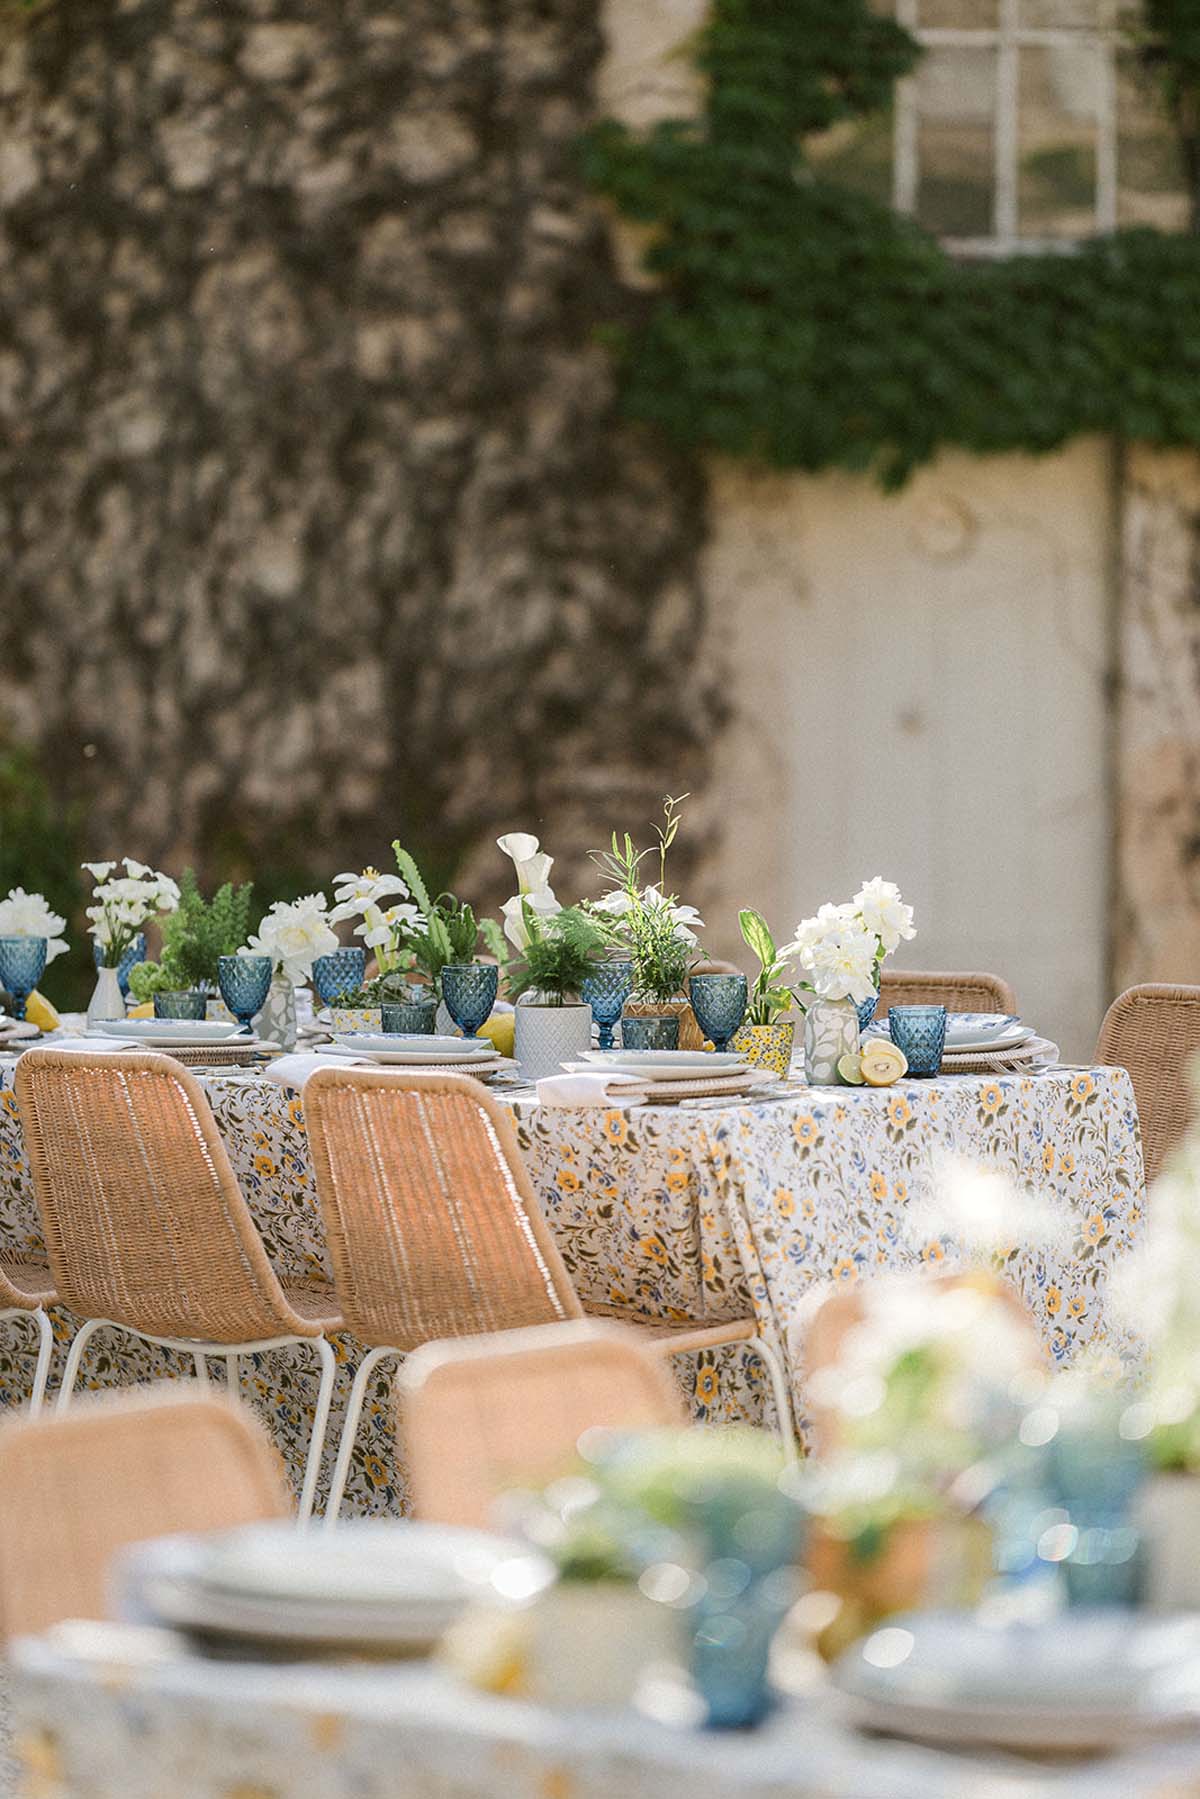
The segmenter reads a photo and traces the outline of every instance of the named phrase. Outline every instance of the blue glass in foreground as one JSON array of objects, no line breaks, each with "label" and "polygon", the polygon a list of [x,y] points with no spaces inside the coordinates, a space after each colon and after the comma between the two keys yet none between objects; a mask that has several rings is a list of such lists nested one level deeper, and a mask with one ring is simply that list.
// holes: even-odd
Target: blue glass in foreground
[{"label": "blue glass in foreground", "polygon": [[272,957],[264,955],[243,956],[234,954],[218,958],[218,980],[222,997],[242,1028],[249,1029],[252,1020],[262,1009],[266,1002],[271,983],[273,968]]},{"label": "blue glass in foreground", "polygon": [[774,1700],[767,1675],[771,1642],[797,1591],[792,1566],[799,1549],[802,1525],[796,1504],[780,1493],[723,1490],[718,1486],[695,1506],[695,1522],[706,1548],[703,1591],[695,1610],[691,1655],[691,1677],[705,1704],[708,1725],[718,1728],[744,1728],[760,1722]]},{"label": "blue glass in foreground", "polygon": [[[128,998],[130,972],[135,965],[146,959],[147,943],[145,933],[138,933],[122,955],[117,967],[118,982],[122,996]],[[100,944],[93,943],[94,962],[97,969],[102,968],[104,951]]]},{"label": "blue glass in foreground", "polygon": [[389,1034],[434,1034],[437,1008],[437,996],[433,988],[414,984],[407,987],[405,998],[381,1001],[381,1022],[383,1032]]},{"label": "blue glass in foreground", "polygon": [[452,1019],[468,1038],[475,1038],[480,1027],[491,1015],[498,992],[499,969],[493,964],[476,962],[468,964],[447,964],[442,971],[442,997]]},{"label": "blue glass in foreground", "polygon": [[938,1005],[891,1006],[886,1018],[892,1042],[905,1054],[911,1076],[934,1076],[941,1070],[946,1030],[946,1007]]},{"label": "blue glass in foreground", "polygon": [[590,1008],[599,1033],[599,1049],[604,1050],[613,1049],[614,1027],[632,990],[633,980],[633,965],[628,959],[597,962],[593,973],[583,982],[580,997]]},{"label": "blue glass in foreground", "polygon": [[154,995],[154,1014],[156,1018],[183,1020],[202,1020],[206,1017],[207,995],[202,988],[158,993]]},{"label": "blue glass in foreground", "polygon": [[45,969],[49,941],[43,937],[21,936],[0,936],[0,984],[12,998],[14,1016],[19,1020],[24,1020],[26,999],[36,987]]},{"label": "blue glass in foreground", "polygon": [[344,947],[314,960],[312,977],[314,987],[320,1000],[328,1005],[343,995],[357,991],[364,983],[366,964],[366,950],[360,947]]},{"label": "blue glass in foreground", "polygon": [[724,1051],[744,1019],[748,997],[747,980],[745,974],[710,973],[691,975],[689,982],[689,992],[692,1008],[700,1028],[718,1052]]},{"label": "blue glass in foreground", "polygon": [[662,1015],[626,1017],[621,1020],[622,1046],[627,1050],[677,1050],[679,1037],[679,1015]]}]

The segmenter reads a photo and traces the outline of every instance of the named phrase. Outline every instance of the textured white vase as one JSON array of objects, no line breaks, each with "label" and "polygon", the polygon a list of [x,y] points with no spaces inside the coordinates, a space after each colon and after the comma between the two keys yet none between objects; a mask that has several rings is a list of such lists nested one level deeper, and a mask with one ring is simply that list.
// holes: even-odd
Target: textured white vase
[{"label": "textured white vase", "polygon": [[97,972],[96,985],[87,1009],[87,1020],[89,1025],[124,1019],[126,1015],[126,1005],[120,989],[118,968],[114,967],[102,967]]},{"label": "textured white vase", "polygon": [[539,1703],[557,1708],[618,1708],[629,1704],[644,1674],[650,1670],[677,1668],[687,1653],[679,1614],[674,1608],[647,1599],[636,1586],[616,1581],[588,1583],[561,1580],[529,1610],[529,1678],[532,1697]]},{"label": "textured white vase", "polygon": [[297,1022],[295,989],[290,979],[277,974],[272,981],[265,1005],[255,1021],[255,1031],[261,1040],[275,1043],[285,1050],[294,1050],[297,1040]]},{"label": "textured white vase", "polygon": [[858,1050],[860,1038],[857,1007],[850,999],[816,999],[809,1005],[806,1013],[804,1038],[806,1079],[810,1085],[836,1085],[841,1081],[836,1066],[841,1058]]},{"label": "textured white vase", "polygon": [[585,1004],[547,1005],[519,1003],[515,1009],[515,1053],[522,1077],[528,1081],[535,1081],[560,1072],[560,1063],[569,1060],[578,1060],[591,1046],[592,1015],[590,1006]]},{"label": "textured white vase", "polygon": [[1144,1545],[1145,1571],[1145,1604],[1154,1611],[1196,1611],[1200,1605],[1200,1475],[1182,1472],[1159,1473],[1145,1482],[1138,1499],[1136,1520]]}]

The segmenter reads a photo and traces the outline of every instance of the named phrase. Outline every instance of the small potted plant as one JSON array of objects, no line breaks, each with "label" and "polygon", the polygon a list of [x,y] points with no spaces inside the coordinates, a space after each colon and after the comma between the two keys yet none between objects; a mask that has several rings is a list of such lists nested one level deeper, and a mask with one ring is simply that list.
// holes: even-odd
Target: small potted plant
[{"label": "small potted plant", "polygon": [[507,969],[508,991],[515,1004],[515,1053],[524,1079],[534,1081],[557,1072],[563,1062],[580,1057],[591,1046],[592,1008],[580,998],[583,986],[609,941],[605,930],[581,908],[566,908],[550,916],[536,914],[530,906],[524,918],[524,945]]},{"label": "small potted plant", "polygon": [[778,951],[765,919],[751,908],[739,911],[739,922],[743,938],[758,960],[759,969],[751,987],[745,1020],[731,1041],[730,1048],[741,1054],[753,1065],[768,1068],[781,1076],[788,1075],[794,1046],[794,1024],[789,1015],[794,995],[787,981],[789,963],[797,952],[792,944]]},{"label": "small potted plant", "polygon": [[683,796],[663,800],[664,823],[656,825],[659,884],[642,884],[642,864],[652,850],[637,851],[628,832],[620,840],[614,831],[609,851],[593,852],[593,858],[611,884],[611,891],[587,907],[591,914],[608,922],[613,938],[633,965],[633,992],[623,1011],[622,1039],[625,1046],[654,1049],[703,1049],[705,1040],[688,1001],[684,985],[699,950],[696,930],[704,925],[696,910],[666,892],[666,857],[678,831]]},{"label": "small potted plant", "polygon": [[129,974],[130,991],[139,1005],[153,1000],[157,1016],[203,1019],[218,985],[219,957],[234,954],[246,938],[253,887],[249,882],[238,887],[227,882],[218,889],[210,902],[205,900],[190,867],[181,876],[178,905],[162,925],[162,951],[159,960],[136,963]]},{"label": "small potted plant", "polygon": [[123,859],[124,875],[115,875],[118,863],[109,861],[82,864],[94,878],[93,903],[86,910],[98,958],[97,984],[87,1010],[89,1024],[124,1018],[126,1009],[119,976],[121,963],[148,923],[176,910],[181,891],[173,879],[129,857]]},{"label": "small potted plant", "polygon": [[[405,918],[393,932],[394,966],[417,971],[426,978],[439,999],[438,1026],[448,1033],[456,1026],[472,1037],[491,1014],[499,984],[499,968],[505,953],[501,933],[493,920],[478,920],[471,906],[448,891],[432,898],[413,857],[397,841],[392,845],[398,867],[415,904],[415,918]],[[492,958],[489,962],[476,955],[481,935]]]}]

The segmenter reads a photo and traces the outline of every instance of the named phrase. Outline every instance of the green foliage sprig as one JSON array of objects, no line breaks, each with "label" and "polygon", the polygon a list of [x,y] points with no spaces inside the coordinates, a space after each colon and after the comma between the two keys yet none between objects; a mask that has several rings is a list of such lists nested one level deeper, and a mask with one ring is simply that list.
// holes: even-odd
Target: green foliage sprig
[{"label": "green foliage sprig", "polygon": [[524,951],[509,965],[507,980],[510,997],[516,1001],[526,994],[536,994],[542,1003],[560,1006],[579,995],[583,985],[610,941],[612,933],[582,907],[567,908],[549,917],[539,917],[527,903],[523,908],[528,940]]},{"label": "green foliage sprig", "polygon": [[493,920],[479,921],[471,907],[448,891],[432,898],[414,859],[396,840],[392,845],[398,868],[422,917],[422,927],[400,927],[397,932],[397,947],[408,967],[416,967],[426,974],[441,997],[441,974],[447,964],[470,962],[475,958],[481,933],[491,954],[503,965],[506,953],[503,937]]},{"label": "green foliage sprig", "polygon": [[[694,42],[706,86],[700,117],[662,122],[643,136],[609,120],[593,130],[583,152],[589,177],[628,217],[655,227],[643,262],[659,283],[634,329],[608,334],[619,356],[623,408],[687,449],[719,451],[785,468],[871,470],[892,488],[947,444],[982,453],[1051,450],[1081,432],[1106,432],[1163,446],[1200,446],[1200,362],[1194,322],[1200,310],[1200,239],[1131,229],[1082,245],[1076,254],[966,264],[952,259],[932,236],[884,205],[840,186],[807,159],[804,140],[840,121],[880,110],[920,54],[914,40],[862,0],[714,0],[710,21]],[[1160,71],[1191,177],[1194,223],[1200,224],[1200,7],[1195,0],[1149,0],[1142,56]]]},{"label": "green foliage sprig", "polygon": [[[612,944],[620,947],[632,962],[634,975],[633,998],[663,1003],[679,995],[696,954],[696,945],[676,916],[677,896],[666,893],[666,858],[678,832],[684,795],[663,800],[663,822],[654,826],[658,845],[638,851],[628,831],[620,839],[614,831],[609,850],[591,852],[591,857],[612,886],[612,893],[588,908],[590,915],[599,921]],[[658,854],[658,887],[642,887],[642,865],[647,856]]]},{"label": "green foliage sprig", "polygon": [[146,1003],[156,992],[218,988],[218,957],[236,953],[249,936],[253,884],[223,883],[208,902],[203,898],[193,870],[188,868],[180,878],[180,902],[177,910],[164,916],[162,927],[162,953],[158,961],[148,961],[135,965],[130,974],[130,990],[138,1004]]},{"label": "green foliage sprig", "polygon": [[751,908],[739,911],[739,922],[743,938],[760,963],[759,970],[750,989],[745,1023],[765,1027],[790,1010],[794,995],[786,980],[787,962],[781,957],[765,919]]}]

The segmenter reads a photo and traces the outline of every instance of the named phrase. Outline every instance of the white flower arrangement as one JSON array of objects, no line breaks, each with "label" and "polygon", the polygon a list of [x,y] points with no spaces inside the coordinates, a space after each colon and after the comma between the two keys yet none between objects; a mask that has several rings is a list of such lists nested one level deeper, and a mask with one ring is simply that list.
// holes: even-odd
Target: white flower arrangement
[{"label": "white flower arrangement", "polygon": [[26,893],[22,887],[14,887],[0,904],[0,936],[34,937],[47,939],[47,964],[68,949],[67,941],[58,934],[66,928],[66,920],[52,911],[43,895],[39,893]]},{"label": "white flower arrangement", "polygon": [[528,948],[529,936],[527,910],[537,918],[550,918],[563,910],[548,882],[554,859],[540,849],[539,840],[529,833],[507,833],[497,840],[497,847],[514,862],[519,892],[501,906],[505,936],[519,953]]},{"label": "white flower arrangement", "polygon": [[276,902],[260,922],[259,931],[248,939],[247,953],[271,956],[275,973],[296,985],[311,977],[313,961],[319,956],[331,953],[339,947],[338,935],[331,929],[325,894],[315,893],[291,902]]},{"label": "white flower arrangement", "polygon": [[797,985],[823,999],[852,999],[857,1005],[869,1001],[876,990],[881,964],[901,943],[914,938],[913,909],[902,901],[898,886],[878,876],[863,885],[851,901],[839,905],[824,903],[815,916],[805,919],[797,927],[793,943],[781,955],[795,958],[808,977]]},{"label": "white flower arrangement", "polygon": [[[354,932],[375,954],[380,974],[390,972],[401,963],[400,940],[405,931],[421,926],[421,913],[410,897],[408,886],[399,876],[382,875],[372,867],[358,874],[347,872],[335,876],[335,906],[329,914],[330,925],[352,918],[360,919]],[[395,904],[383,906],[384,900],[396,900]]]},{"label": "white flower arrangement", "polygon": [[119,863],[113,861],[85,862],[82,866],[94,878],[93,904],[86,908],[90,933],[100,949],[102,966],[117,967],[124,954],[147,923],[178,908],[180,897],[179,887],[172,878],[126,856],[123,860],[124,875],[114,875]]}]

